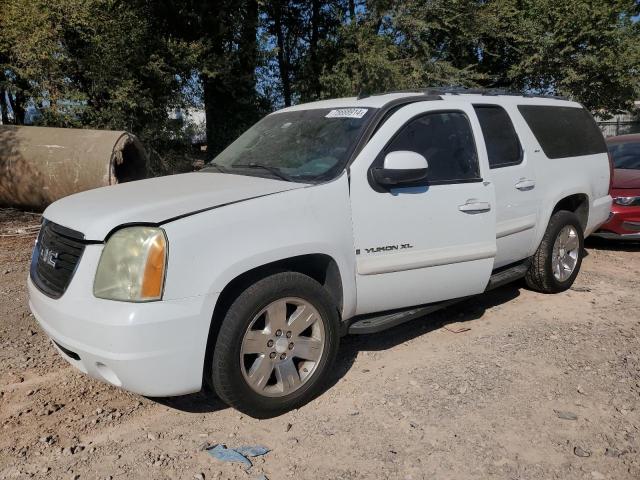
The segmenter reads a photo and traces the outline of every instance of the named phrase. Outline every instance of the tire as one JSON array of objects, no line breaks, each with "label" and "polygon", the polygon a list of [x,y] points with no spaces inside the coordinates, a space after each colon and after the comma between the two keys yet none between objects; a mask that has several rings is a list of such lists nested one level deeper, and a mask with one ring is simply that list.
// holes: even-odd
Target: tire
[{"label": "tire", "polygon": [[[553,214],[538,249],[532,258],[525,279],[529,288],[544,293],[558,293],[569,289],[574,282],[579,272],[583,256],[584,246],[584,236],[579,220],[574,213],[562,210]],[[554,256],[554,247],[559,247],[558,256]],[[564,236],[567,231],[571,232],[568,236]],[[571,257],[575,251],[575,260]],[[562,234],[563,238],[558,238]]]},{"label": "tire", "polygon": [[258,281],[240,293],[230,306],[222,322],[215,344],[212,361],[211,379],[215,392],[228,405],[255,418],[270,418],[299,407],[307,403],[323,390],[336,357],[339,344],[339,320],[338,311],[329,294],[318,282],[303,274],[291,272],[276,273]]}]

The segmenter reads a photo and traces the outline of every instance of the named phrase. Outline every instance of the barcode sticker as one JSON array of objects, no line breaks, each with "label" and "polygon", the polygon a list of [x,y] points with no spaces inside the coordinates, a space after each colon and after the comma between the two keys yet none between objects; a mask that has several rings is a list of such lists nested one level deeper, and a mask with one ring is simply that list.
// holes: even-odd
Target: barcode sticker
[{"label": "barcode sticker", "polygon": [[360,108],[342,108],[340,109],[335,109],[330,111],[326,116],[326,118],[361,118],[367,113],[368,109]]}]

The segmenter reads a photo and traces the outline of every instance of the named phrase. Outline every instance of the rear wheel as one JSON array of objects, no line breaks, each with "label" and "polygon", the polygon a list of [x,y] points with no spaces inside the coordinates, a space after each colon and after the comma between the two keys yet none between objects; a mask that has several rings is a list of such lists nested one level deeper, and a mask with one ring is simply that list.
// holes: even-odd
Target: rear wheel
[{"label": "rear wheel", "polygon": [[276,274],[259,281],[241,293],[229,308],[220,328],[213,355],[212,382],[217,394],[229,405],[256,418],[271,417],[300,406],[312,399],[323,387],[337,352],[339,340],[339,321],[337,311],[328,293],[319,283],[307,276],[298,273],[287,272]]},{"label": "rear wheel", "polygon": [[551,218],[543,239],[534,256],[525,278],[528,286],[535,290],[546,293],[557,293],[570,288],[579,272],[583,256],[584,241],[582,228],[576,215],[567,211],[558,211]]}]

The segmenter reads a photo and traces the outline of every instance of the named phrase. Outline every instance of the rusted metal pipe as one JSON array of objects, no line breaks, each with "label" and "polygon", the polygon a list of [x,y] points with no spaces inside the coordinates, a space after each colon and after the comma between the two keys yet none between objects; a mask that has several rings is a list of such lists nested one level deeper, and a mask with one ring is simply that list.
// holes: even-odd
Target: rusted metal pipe
[{"label": "rusted metal pipe", "polygon": [[0,125],[0,205],[34,209],[42,209],[59,198],[85,190],[145,178],[147,174],[148,157],[143,147],[135,136],[125,131],[116,131]]}]

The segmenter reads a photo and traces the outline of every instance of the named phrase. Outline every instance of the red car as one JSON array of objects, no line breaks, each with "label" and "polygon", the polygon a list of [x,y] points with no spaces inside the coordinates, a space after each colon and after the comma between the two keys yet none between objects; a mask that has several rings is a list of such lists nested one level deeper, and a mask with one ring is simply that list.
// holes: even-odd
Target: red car
[{"label": "red car", "polygon": [[613,177],[610,194],[613,198],[612,212],[609,219],[594,236],[611,239],[624,240],[640,240],[640,134],[617,136],[606,140],[613,162]]}]

